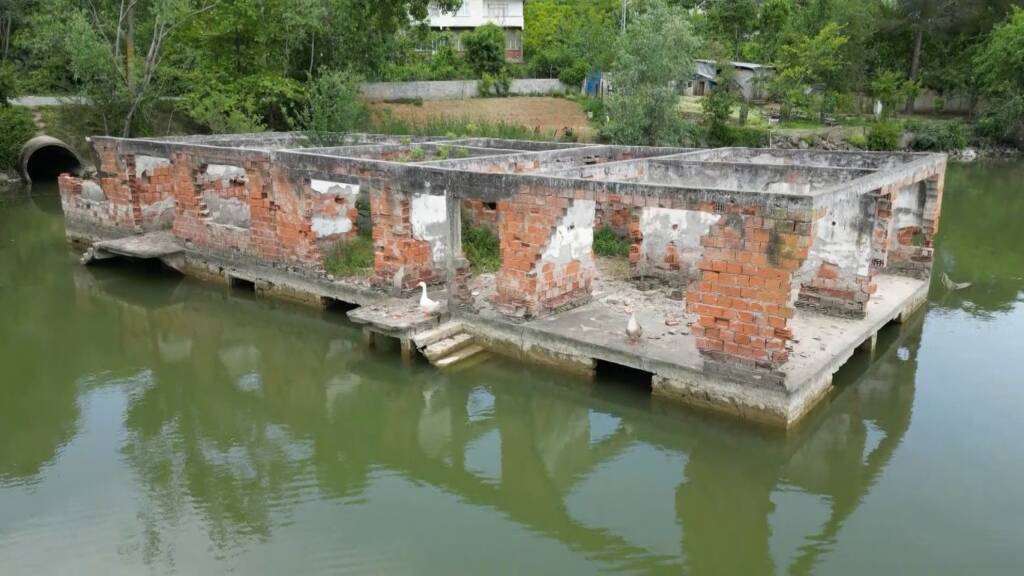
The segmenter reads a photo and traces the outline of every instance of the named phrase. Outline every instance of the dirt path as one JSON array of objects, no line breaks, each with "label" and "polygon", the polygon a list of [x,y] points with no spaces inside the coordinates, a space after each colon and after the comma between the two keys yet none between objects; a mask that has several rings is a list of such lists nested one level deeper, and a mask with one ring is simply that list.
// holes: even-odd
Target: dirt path
[{"label": "dirt path", "polygon": [[387,109],[398,118],[410,121],[422,121],[432,117],[442,117],[461,118],[491,122],[503,122],[525,126],[542,132],[549,131],[561,132],[566,126],[581,136],[593,136],[593,130],[590,126],[586,114],[578,104],[568,99],[548,97],[511,97],[509,98],[479,98],[459,100],[426,101],[421,104],[391,103],[376,102],[371,104],[371,108],[375,110]]}]

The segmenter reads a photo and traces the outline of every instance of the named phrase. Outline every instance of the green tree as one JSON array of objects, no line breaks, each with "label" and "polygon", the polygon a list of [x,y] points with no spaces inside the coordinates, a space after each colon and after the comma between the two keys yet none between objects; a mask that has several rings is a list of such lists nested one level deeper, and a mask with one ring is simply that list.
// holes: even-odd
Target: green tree
[{"label": "green tree", "polygon": [[462,35],[462,43],[464,48],[466,60],[476,74],[481,75],[485,74],[498,75],[505,67],[505,34],[502,28],[493,23],[488,23]]},{"label": "green tree", "polygon": [[799,107],[807,104],[806,98],[813,90],[818,105],[819,113],[822,122],[828,112],[833,110],[839,94],[845,87],[846,60],[843,48],[848,41],[837,24],[829,22],[814,36],[800,36],[792,43],[782,47],[780,54],[775,82],[776,92],[783,94],[784,99],[789,107]]},{"label": "green tree", "polygon": [[669,5],[663,0],[648,0],[636,6],[630,14],[627,28],[620,40],[617,56],[610,74],[613,92],[607,100],[608,121],[601,133],[614,143],[637,145],[679,144],[685,139],[687,127],[678,108],[678,97],[672,83],[689,77],[693,68],[692,55],[697,45],[683,11]]},{"label": "green tree", "polygon": [[1013,139],[1024,145],[1024,9],[1015,9],[1010,17],[994,29],[975,61],[982,93],[985,98],[982,125],[986,132],[999,138]]}]

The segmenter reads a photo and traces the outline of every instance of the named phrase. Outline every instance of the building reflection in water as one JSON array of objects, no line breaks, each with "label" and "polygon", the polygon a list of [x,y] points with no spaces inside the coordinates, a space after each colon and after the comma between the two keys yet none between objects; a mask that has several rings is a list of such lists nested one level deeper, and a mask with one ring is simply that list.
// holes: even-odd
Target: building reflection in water
[{"label": "building reflection in water", "polygon": [[[115,310],[118,352],[150,372],[147,385],[132,392],[125,420],[128,433],[122,452],[145,487],[146,560],[156,562],[173,554],[165,537],[186,504],[195,507],[212,542],[223,555],[270,537],[295,502],[313,497],[359,501],[381,469],[439,489],[467,504],[493,511],[606,567],[703,573],[810,573],[891,458],[910,423],[921,319],[885,330],[874,362],[860,355],[839,375],[834,396],[794,433],[782,434],[658,404],[622,385],[576,381],[557,374],[495,361],[454,373],[440,373],[426,366],[404,366],[392,355],[366,356],[355,329],[334,316],[278,307],[186,281],[168,281],[142,289],[116,272],[75,270],[74,278],[78,301]],[[789,527],[779,505],[794,494],[814,502],[823,521],[794,536],[787,552],[774,543]],[[647,514],[623,505],[630,502],[649,505]]]}]

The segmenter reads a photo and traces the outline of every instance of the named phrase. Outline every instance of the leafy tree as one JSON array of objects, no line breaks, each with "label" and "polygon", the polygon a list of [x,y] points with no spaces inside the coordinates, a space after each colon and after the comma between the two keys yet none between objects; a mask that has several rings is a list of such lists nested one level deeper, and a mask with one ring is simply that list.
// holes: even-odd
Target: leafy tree
[{"label": "leafy tree", "polygon": [[537,75],[562,78],[565,73],[564,82],[571,85],[581,83],[584,76],[591,71],[606,70],[614,58],[616,41],[620,23],[620,0],[589,0],[585,2],[574,0],[532,0],[525,5],[523,41],[524,49],[530,69]]},{"label": "leafy tree", "polygon": [[904,102],[909,98],[915,97],[919,89],[919,83],[908,79],[902,74],[896,71],[888,70],[880,74],[871,84],[871,92],[882,104],[882,111],[883,117],[890,117],[896,109],[900,102]]},{"label": "leafy tree", "polygon": [[975,60],[982,91],[985,101],[982,126],[988,134],[1001,138],[1014,138],[1024,144],[1024,10],[1016,8],[1007,21],[997,26],[993,31]]},{"label": "leafy tree", "polygon": [[685,139],[687,127],[677,107],[678,98],[672,83],[691,76],[693,63],[692,55],[696,47],[696,42],[684,14],[680,9],[671,7],[663,0],[648,0],[635,7],[625,32],[621,37],[617,56],[610,74],[613,91],[607,102],[608,121],[603,130],[603,135],[614,143],[638,145],[677,144]]},{"label": "leafy tree", "polygon": [[789,108],[807,105],[806,95],[815,91],[821,119],[834,108],[839,93],[844,87],[845,58],[843,48],[848,41],[838,24],[830,23],[826,25],[814,36],[800,36],[791,44],[782,47],[775,81],[776,91],[782,93]]},{"label": "leafy tree", "polygon": [[505,34],[502,28],[493,23],[488,23],[462,35],[462,42],[465,52],[465,59],[477,75],[489,74],[497,76],[505,67]]}]

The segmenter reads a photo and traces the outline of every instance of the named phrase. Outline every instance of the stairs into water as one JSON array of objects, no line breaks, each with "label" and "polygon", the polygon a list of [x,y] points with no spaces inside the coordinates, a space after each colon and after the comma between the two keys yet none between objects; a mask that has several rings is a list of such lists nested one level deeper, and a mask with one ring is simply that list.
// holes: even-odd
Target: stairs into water
[{"label": "stairs into water", "polygon": [[461,368],[477,364],[489,356],[485,348],[476,343],[473,336],[466,332],[461,322],[449,321],[435,328],[419,333],[413,337],[413,341],[424,356],[435,366],[441,368],[449,368],[457,365]]}]

